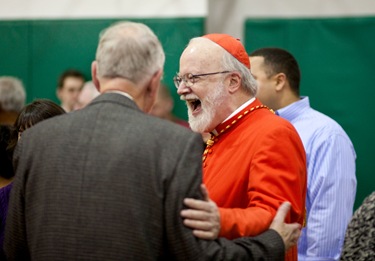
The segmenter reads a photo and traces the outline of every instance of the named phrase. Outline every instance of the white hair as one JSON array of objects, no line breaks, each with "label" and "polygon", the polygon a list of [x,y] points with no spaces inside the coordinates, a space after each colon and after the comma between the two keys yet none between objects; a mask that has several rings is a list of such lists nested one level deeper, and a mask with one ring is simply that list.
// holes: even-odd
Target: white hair
[{"label": "white hair", "polygon": [[165,60],[165,55],[161,44],[156,36],[149,27],[141,23],[129,22],[120,22],[106,29],[101,35],[96,54],[96,59],[98,66],[97,73],[99,77],[114,78],[119,77],[127,79],[137,84],[150,78],[154,73],[163,68]]},{"label": "white hair", "polygon": [[256,96],[258,90],[258,86],[256,81],[252,75],[250,70],[244,64],[237,60],[237,59],[224,49],[223,62],[223,66],[225,70],[232,71],[238,71],[241,75],[241,84],[243,89],[249,93],[254,97]]},{"label": "white hair", "polygon": [[[232,55],[226,50],[216,43],[208,39],[206,39],[212,42],[214,44],[220,47],[223,51],[222,64],[221,64],[223,72],[224,70],[231,71],[237,71],[240,73],[241,77],[241,84],[243,89],[254,97],[255,97],[258,90],[258,86],[256,81],[251,73],[250,69],[245,66],[244,64],[239,61]],[[189,45],[198,40],[205,39],[207,38],[201,37],[194,37],[196,38],[192,38],[189,42]]]},{"label": "white hair", "polygon": [[14,77],[8,76],[3,76],[5,77],[0,77],[0,109],[1,109],[5,111],[11,111],[18,112],[24,107],[26,98],[26,95],[24,87],[21,81],[18,79]]}]

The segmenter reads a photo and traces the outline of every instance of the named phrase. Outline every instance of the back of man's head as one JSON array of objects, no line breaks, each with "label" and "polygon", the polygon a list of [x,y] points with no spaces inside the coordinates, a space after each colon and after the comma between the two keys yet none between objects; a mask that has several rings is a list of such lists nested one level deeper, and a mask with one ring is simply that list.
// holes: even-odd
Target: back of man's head
[{"label": "back of man's head", "polygon": [[3,76],[5,77],[0,77],[0,110],[5,111],[15,112],[19,112],[23,107],[25,105],[26,95],[24,87],[21,81],[17,78],[8,76]]},{"label": "back of man's head", "polygon": [[96,54],[97,68],[97,76],[103,78],[114,78],[118,77],[127,79],[137,84],[143,81],[141,80],[149,79],[154,73],[163,68],[165,59],[165,55],[160,42],[150,28],[143,24],[132,22],[120,22],[106,29],[101,35]]},{"label": "back of man's head", "polygon": [[287,51],[283,49],[279,48],[267,47],[269,48],[264,48],[258,49],[250,53],[250,57],[260,56],[264,58],[264,67],[266,68],[266,72],[269,77],[279,73],[284,73],[289,83],[291,89],[298,97],[300,90],[300,77],[301,79],[300,71],[298,63],[292,54]]}]

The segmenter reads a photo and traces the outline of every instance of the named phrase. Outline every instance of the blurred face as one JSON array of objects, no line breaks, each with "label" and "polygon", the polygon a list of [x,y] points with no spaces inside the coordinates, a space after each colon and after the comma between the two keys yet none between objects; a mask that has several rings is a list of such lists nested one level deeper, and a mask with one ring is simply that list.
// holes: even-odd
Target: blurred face
[{"label": "blurred face", "polygon": [[[216,75],[199,76],[194,78],[194,84],[188,88],[183,80],[177,89],[181,99],[186,101],[188,111],[189,123],[192,130],[201,133],[211,131],[226,118],[225,109],[227,107],[228,93],[226,89],[226,78],[229,74],[214,74]],[[204,40],[191,43],[184,51],[180,59],[180,72],[177,74],[182,77],[190,73],[194,75],[224,71],[220,66],[223,52],[220,48],[215,46],[208,40]]]},{"label": "blurred face", "polygon": [[150,114],[160,118],[168,118],[170,115],[172,111],[173,107],[173,100],[167,97],[163,97],[163,95],[159,92],[157,96],[156,101],[153,106],[150,112]]},{"label": "blurred face", "polygon": [[85,107],[95,98],[100,94],[95,87],[91,85],[91,83],[86,84],[88,85],[84,85],[80,92],[78,96],[78,102],[75,104],[74,109],[75,110],[81,109]]},{"label": "blurred face", "polygon": [[277,104],[278,104],[277,100],[276,83],[277,83],[275,77],[271,76],[268,76],[266,69],[264,65],[264,58],[260,56],[250,56],[251,68],[251,72],[257,82],[258,86],[258,90],[257,97],[263,104],[275,110],[279,109]]},{"label": "blurred face", "polygon": [[81,78],[71,77],[67,77],[64,82],[64,84],[62,88],[58,90],[58,98],[60,99],[62,107],[68,112],[73,110],[75,107],[78,101],[79,94],[84,83],[84,82]]}]

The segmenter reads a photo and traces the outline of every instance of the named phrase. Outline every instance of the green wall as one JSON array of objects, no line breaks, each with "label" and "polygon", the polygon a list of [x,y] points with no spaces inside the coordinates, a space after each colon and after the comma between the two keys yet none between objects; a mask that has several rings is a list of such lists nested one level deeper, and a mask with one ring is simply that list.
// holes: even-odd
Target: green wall
[{"label": "green wall", "polygon": [[353,142],[357,155],[357,192],[355,208],[359,206],[366,196],[375,190],[375,176],[371,166],[375,156],[371,152],[375,145],[375,124],[374,109],[371,105],[375,97],[375,17],[359,18],[311,19],[248,19],[245,23],[245,46],[249,53],[258,48],[265,47],[280,47],[289,50],[296,58],[300,64],[302,75],[301,94],[309,96],[311,104],[314,108],[328,115],[337,121],[347,132]]},{"label": "green wall", "polygon": [[[36,98],[48,98],[58,102],[55,92],[58,78],[61,72],[69,68],[74,68],[83,72],[89,81],[91,77],[91,63],[94,59],[100,32],[114,22],[126,19],[96,19],[94,20],[36,20],[14,21],[0,21],[0,75],[12,75],[20,78],[25,85],[27,93],[27,101],[29,102]],[[154,31],[161,41],[166,54],[164,81],[171,89],[175,99],[179,100],[172,80],[174,75],[178,71],[179,57],[190,38],[202,35],[204,30],[204,18],[177,18],[159,19],[130,19],[133,21],[145,23]],[[187,118],[186,107],[183,102],[176,102],[174,111],[176,115],[182,118]]]},{"label": "green wall", "polygon": [[[342,125],[354,143],[357,154],[357,176],[358,182],[356,204],[356,209],[367,194],[375,189],[375,176],[372,172],[371,165],[372,158],[371,149],[375,147],[375,124],[374,109],[370,105],[375,96],[375,50],[373,46],[375,41],[375,16],[366,18],[306,19],[248,19],[245,23],[245,43],[248,53],[259,47],[275,46],[287,49],[295,55],[300,64],[302,72],[301,94],[309,96],[313,107],[330,116]],[[0,21],[0,75],[13,75],[22,79],[27,89],[27,101],[29,102],[36,98],[47,98],[58,101],[55,95],[56,82],[60,73],[69,67],[81,70],[91,80],[90,66],[94,57],[100,31],[114,22],[125,19],[96,19],[94,20],[44,20]],[[166,61],[164,81],[171,89],[176,101],[174,111],[177,116],[186,119],[186,108],[183,102],[180,102],[175,91],[172,78],[178,70],[179,56],[191,37],[203,35],[204,31],[204,18],[178,18],[158,19],[131,19],[131,20],[145,23],[151,27],[160,38],[166,53]]]}]

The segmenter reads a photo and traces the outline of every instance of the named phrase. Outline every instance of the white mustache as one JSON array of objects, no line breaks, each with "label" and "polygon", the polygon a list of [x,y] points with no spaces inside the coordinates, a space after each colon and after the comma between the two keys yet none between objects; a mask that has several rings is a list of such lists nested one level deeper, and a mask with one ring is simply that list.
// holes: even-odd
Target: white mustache
[{"label": "white mustache", "polygon": [[196,95],[192,94],[188,94],[186,95],[182,95],[180,96],[180,100],[186,101],[189,100],[199,100],[199,99]]}]

